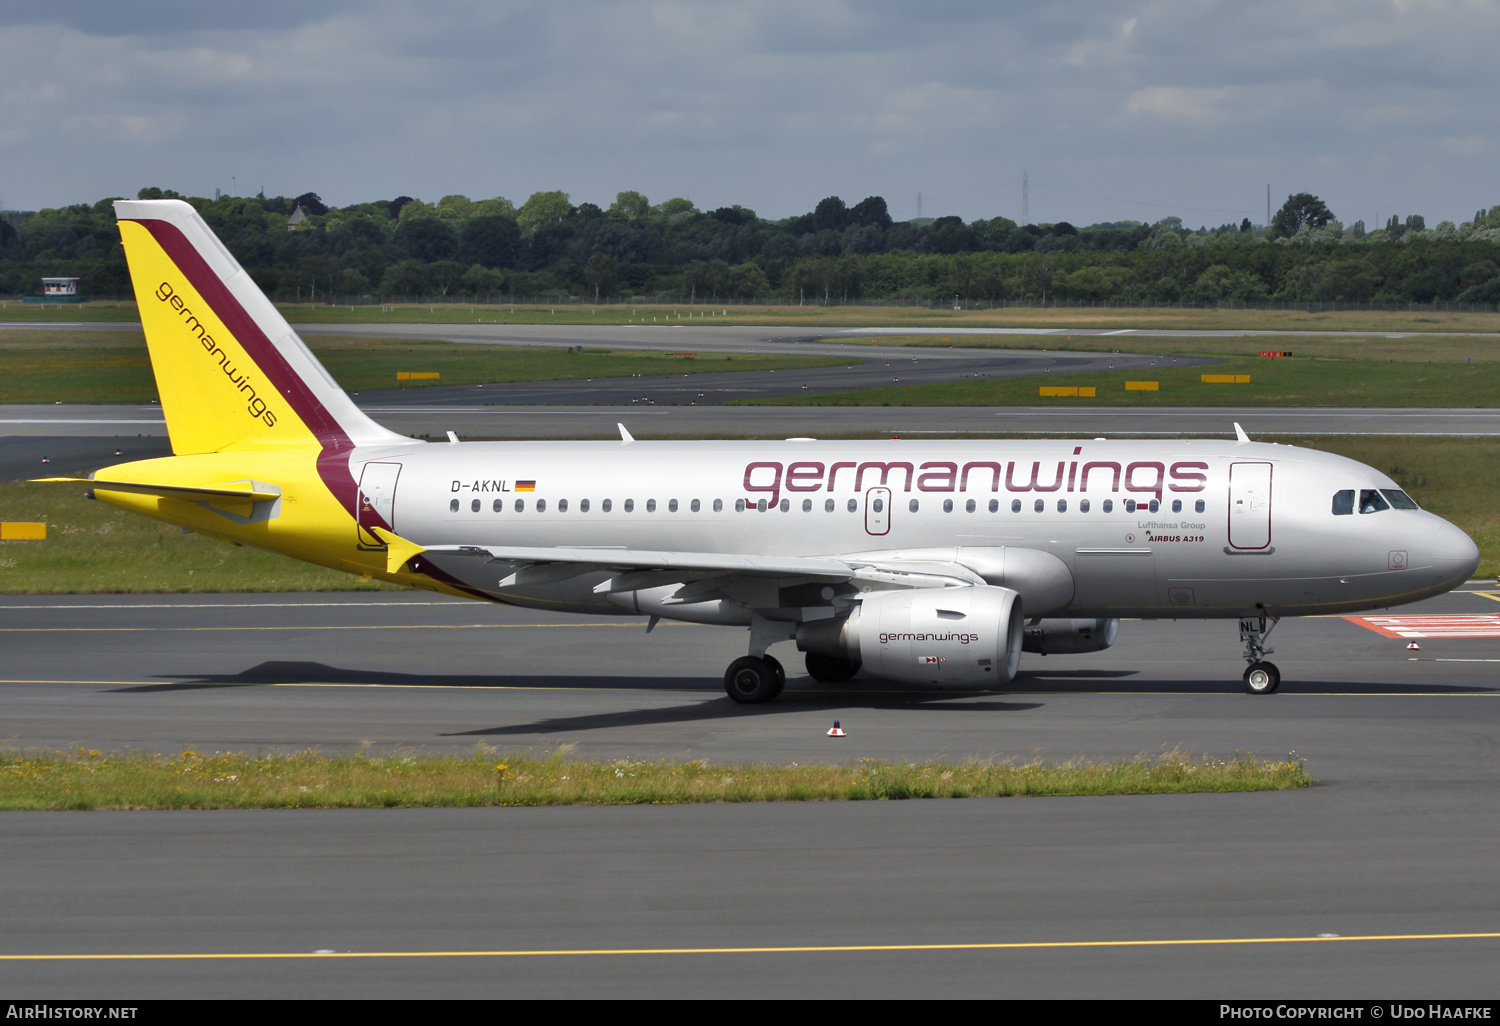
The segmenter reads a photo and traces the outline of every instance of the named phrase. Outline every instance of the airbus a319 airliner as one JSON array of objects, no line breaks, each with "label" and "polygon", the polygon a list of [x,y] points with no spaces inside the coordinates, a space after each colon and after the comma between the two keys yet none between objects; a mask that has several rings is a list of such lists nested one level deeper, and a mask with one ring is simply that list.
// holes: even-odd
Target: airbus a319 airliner
[{"label": "airbus a319 airliner", "polygon": [[1265,639],[1280,617],[1379,609],[1439,594],[1466,580],[1478,566],[1478,548],[1460,529],[1423,510],[1385,474],[1345,458],[1283,445],[1209,440],[650,442],[584,442],[428,443],[392,433],[356,407],[189,204],[163,199],[115,205],[174,456],[111,466],[87,479],[94,498],[229,542],[254,546],[355,574],[467,598],[575,613],[619,614],[748,627],[748,652],[725,671],[725,689],[736,702],[768,702],[781,692],[786,673],[768,648],[794,641],[812,678],[827,683],[863,674],[912,683],[999,689],[1012,680],[1023,653],[1099,652],[1114,642],[1121,617],[1238,620],[1248,692],[1271,694],[1281,682]]}]

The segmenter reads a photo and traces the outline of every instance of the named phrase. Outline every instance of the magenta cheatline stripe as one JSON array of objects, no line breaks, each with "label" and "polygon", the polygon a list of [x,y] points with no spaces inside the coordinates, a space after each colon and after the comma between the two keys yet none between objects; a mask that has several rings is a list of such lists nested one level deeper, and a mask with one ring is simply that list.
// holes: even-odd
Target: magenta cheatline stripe
[{"label": "magenta cheatline stripe", "polygon": [[357,488],[345,456],[354,444],[342,426],[297,373],[192,244],[176,226],[165,221],[152,219],[135,222],[145,227],[214,312],[324,448],[317,461],[318,471],[325,484],[346,509],[353,511]]}]

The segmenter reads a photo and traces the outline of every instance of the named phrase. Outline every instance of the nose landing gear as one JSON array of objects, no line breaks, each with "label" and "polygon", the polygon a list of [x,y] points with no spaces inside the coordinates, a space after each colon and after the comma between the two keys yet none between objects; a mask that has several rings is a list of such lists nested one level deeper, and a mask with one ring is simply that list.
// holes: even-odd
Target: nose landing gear
[{"label": "nose landing gear", "polygon": [[1264,657],[1275,652],[1264,643],[1279,621],[1279,617],[1268,617],[1263,613],[1257,618],[1241,618],[1239,622],[1240,639],[1245,645],[1244,657],[1249,664],[1243,676],[1244,688],[1248,694],[1270,694],[1276,691],[1281,681],[1279,669],[1272,663],[1265,661]]}]

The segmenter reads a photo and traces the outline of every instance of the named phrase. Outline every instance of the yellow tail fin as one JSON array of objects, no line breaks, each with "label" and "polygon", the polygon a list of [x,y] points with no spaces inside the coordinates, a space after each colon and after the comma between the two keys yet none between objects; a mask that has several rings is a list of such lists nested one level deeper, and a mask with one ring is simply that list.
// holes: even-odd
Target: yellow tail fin
[{"label": "yellow tail fin", "polygon": [[410,442],[368,419],[341,389],[189,203],[179,200],[116,201],[115,209],[173,450],[176,455],[292,446],[344,451],[356,445]]}]

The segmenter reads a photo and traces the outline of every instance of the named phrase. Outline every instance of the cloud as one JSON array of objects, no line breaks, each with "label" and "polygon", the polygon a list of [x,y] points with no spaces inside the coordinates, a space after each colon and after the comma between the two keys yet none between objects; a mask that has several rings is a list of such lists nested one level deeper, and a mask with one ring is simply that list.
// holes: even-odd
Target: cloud
[{"label": "cloud", "polygon": [[1129,96],[1123,108],[1126,114],[1152,115],[1171,121],[1200,125],[1221,124],[1225,116],[1220,105],[1233,94],[1228,87],[1206,88],[1156,86],[1138,90]]},{"label": "cloud", "polygon": [[[237,182],[293,195],[312,188],[332,204],[404,195],[510,195],[557,188],[605,204],[621,189],[694,197],[701,207],[740,202],[773,217],[804,212],[825,195],[886,195],[897,217],[912,217],[918,190],[930,198],[923,213],[1018,217],[1021,170],[1031,169],[1033,217],[1081,222],[1172,213],[1264,217],[1264,188],[1319,193],[1337,210],[1343,195],[1417,198],[1472,190],[1472,165],[1435,158],[1488,152],[1491,97],[1500,92],[1500,68],[1489,53],[1500,26],[1497,5],[1471,0],[1270,0],[1252,5],[1195,0],[1081,0],[1065,5],[997,4],[987,0],[742,0],[731,5],[703,0],[462,0],[445,4],[264,1],[249,8],[173,0],[62,0],[0,10],[0,141],[8,203],[27,208],[91,200],[153,183],[203,195]],[[1430,209],[1429,220],[1466,217],[1472,211]]]}]

